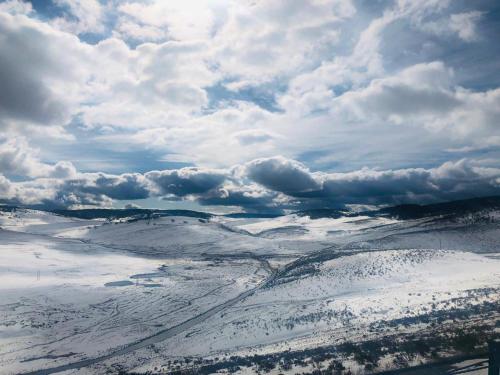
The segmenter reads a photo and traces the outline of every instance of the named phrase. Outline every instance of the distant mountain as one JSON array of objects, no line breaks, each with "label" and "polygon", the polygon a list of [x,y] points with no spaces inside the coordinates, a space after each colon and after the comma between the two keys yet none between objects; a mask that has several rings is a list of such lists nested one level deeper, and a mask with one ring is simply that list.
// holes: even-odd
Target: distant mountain
[{"label": "distant mountain", "polygon": [[312,219],[329,218],[337,218],[349,216],[357,216],[358,214],[350,211],[337,209],[310,209],[308,210],[298,211],[293,213],[299,216],[308,216]]},{"label": "distant mountain", "polygon": [[[406,204],[388,207],[373,211],[355,212],[342,209],[312,209],[293,212],[299,216],[308,216],[312,219],[364,216],[379,217],[390,217],[402,220],[416,219],[435,216],[457,217],[462,215],[479,213],[481,211],[500,210],[500,196],[491,196],[424,205],[414,204]],[[60,209],[46,210],[59,215],[84,219],[95,219],[99,218],[110,219],[117,219],[129,217],[133,217],[138,219],[163,216],[182,216],[208,219],[217,215],[209,213],[187,210],[144,209],[138,208],[116,209],[93,208],[72,210],[66,209]],[[283,215],[275,213],[233,213],[222,216],[233,218],[275,218]],[[0,211],[12,211],[22,207],[18,207],[10,205],[0,205]]]},{"label": "distant mountain", "polygon": [[327,218],[333,218],[361,216],[373,216],[371,217],[386,216],[402,220],[415,219],[434,216],[458,216],[466,214],[473,214],[480,211],[489,210],[500,210],[500,196],[494,196],[490,197],[485,197],[431,204],[426,205],[410,204],[406,204],[388,207],[379,210],[359,212],[351,212],[346,210],[336,209],[313,209],[294,212],[294,214],[301,216],[308,216],[312,219]]},{"label": "distant mountain", "polygon": [[0,205],[0,211],[5,212],[12,212],[16,210],[17,208],[16,206],[8,205]]},{"label": "distant mountain", "polygon": [[489,210],[500,210],[500,196],[495,196],[491,197],[486,197],[461,200],[425,205],[411,204],[407,204],[384,208],[377,211],[363,213],[370,216],[388,216],[403,220],[411,219],[415,219],[434,216],[458,216],[468,214],[473,214],[480,211]]},{"label": "distant mountain", "polygon": [[109,219],[118,219],[128,217],[148,218],[149,217],[179,216],[194,217],[204,219],[208,219],[215,216],[209,213],[187,210],[170,210],[148,209],[133,208],[129,209],[90,209],[68,210],[63,210],[59,209],[55,210],[50,210],[48,211],[63,216],[85,219],[96,219],[100,218]]},{"label": "distant mountain", "polygon": [[249,213],[242,212],[238,213],[232,213],[223,215],[226,217],[233,218],[274,218],[278,217],[283,216],[282,214],[272,213]]}]

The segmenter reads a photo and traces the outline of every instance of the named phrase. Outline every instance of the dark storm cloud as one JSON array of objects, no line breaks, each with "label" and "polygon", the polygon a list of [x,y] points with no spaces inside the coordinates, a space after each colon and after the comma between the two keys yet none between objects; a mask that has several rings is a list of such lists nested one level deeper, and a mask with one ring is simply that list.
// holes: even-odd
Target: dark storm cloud
[{"label": "dark storm cloud", "polygon": [[159,189],[159,194],[171,194],[177,196],[184,196],[192,194],[203,194],[221,185],[227,177],[223,172],[199,168],[181,168],[183,169],[175,170],[152,171],[145,174],[145,177],[157,185]]},{"label": "dark storm cloud", "polygon": [[56,92],[53,86],[55,82],[68,76],[71,69],[64,62],[63,54],[73,52],[64,47],[72,37],[60,37],[46,29],[33,27],[33,23],[25,20],[0,13],[0,81],[2,86],[0,92],[0,126],[7,126],[9,120],[18,120],[41,125],[54,125],[66,120],[69,113],[67,97]]},{"label": "dark storm cloud", "polygon": [[427,203],[439,201],[469,198],[478,196],[495,195],[500,194],[500,170],[477,167],[464,159],[457,162],[447,162],[437,168],[429,169],[420,168],[380,171],[365,169],[348,173],[326,175],[322,176],[322,189],[310,195],[310,198],[323,198],[339,204],[389,204],[412,203]]},{"label": "dark storm cloud", "polygon": [[351,204],[372,204],[427,203],[439,201],[500,194],[500,169],[481,167],[470,161],[464,160],[453,162],[447,162],[436,168],[427,169],[415,168],[382,171],[364,168],[360,170],[347,173],[310,173],[301,163],[281,158],[259,159],[246,165],[247,177],[267,188],[288,195],[292,199],[287,203],[302,206],[309,206],[315,203],[318,207],[325,206]]},{"label": "dark storm cloud", "polygon": [[318,189],[319,185],[304,165],[294,160],[287,159],[282,157],[274,157],[272,158],[265,158],[253,160],[245,165],[245,172],[248,178],[256,182],[269,189],[285,193],[291,195],[295,193],[299,193],[311,191]]},{"label": "dark storm cloud", "polygon": [[113,199],[118,200],[127,200],[144,199],[150,197],[150,185],[143,175],[134,173],[135,174],[124,174],[117,176],[101,174],[82,174],[77,178],[62,180],[46,180],[43,189],[48,196],[43,198],[43,202],[46,206],[53,207],[68,207],[76,205],[98,205],[109,204]]},{"label": "dark storm cloud", "polygon": [[[118,176],[112,176],[101,174],[89,185],[85,180],[71,180],[67,183],[76,183],[75,188],[83,192],[95,195],[105,195],[110,198],[119,200],[136,199],[143,199],[149,197],[149,188],[147,180],[140,174],[135,173],[133,174],[125,174]],[[81,181],[84,183],[80,185]]]},{"label": "dark storm cloud", "polygon": [[198,202],[203,205],[220,206],[231,206],[242,207],[247,211],[254,212],[276,210],[281,212],[281,207],[278,206],[276,200],[277,196],[276,192],[258,188],[257,186],[250,187],[248,186],[225,186],[225,187],[218,189],[197,198]]},{"label": "dark storm cloud", "polygon": [[176,170],[153,171],[143,174],[139,173],[116,175],[81,173],[75,178],[40,178],[22,182],[12,182],[0,174],[0,192],[3,202],[27,204],[42,204],[53,207],[69,207],[81,205],[109,205],[114,200],[133,200],[157,197],[169,200],[194,200],[203,205],[237,206],[249,211],[279,211],[283,209],[296,209],[326,207],[339,207],[349,204],[362,204],[385,205],[407,203],[426,203],[500,194],[500,169],[485,166],[478,161],[464,159],[453,162],[447,162],[435,168],[412,168],[392,170],[376,170],[367,168],[347,173],[333,173],[311,172],[299,162],[281,157],[257,159],[244,165],[236,166],[227,171],[196,168],[183,168]]}]

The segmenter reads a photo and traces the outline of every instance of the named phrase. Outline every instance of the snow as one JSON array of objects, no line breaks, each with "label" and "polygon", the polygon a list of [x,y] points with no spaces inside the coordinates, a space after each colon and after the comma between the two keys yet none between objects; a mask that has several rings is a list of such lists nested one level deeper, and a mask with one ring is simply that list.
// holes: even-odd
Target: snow
[{"label": "snow", "polygon": [[299,239],[312,240],[325,239],[339,232],[343,232],[344,234],[348,234],[352,231],[357,231],[378,226],[392,224],[399,221],[387,218],[374,218],[366,216],[344,217],[336,219],[328,218],[312,219],[308,216],[300,216],[293,214],[276,218],[271,220],[267,219],[254,220],[249,223],[238,223],[232,224],[253,234],[264,234],[269,235],[274,232],[282,233],[284,236],[294,235],[294,229]]},{"label": "snow", "polygon": [[[17,373],[99,354],[121,345],[146,337],[166,327],[174,325],[248,289],[261,281],[268,274],[257,260],[235,260],[216,262],[180,257],[170,258],[138,256],[129,252],[75,239],[52,237],[42,235],[0,230],[0,273],[1,277],[0,328],[0,367],[7,373]],[[112,283],[128,284],[120,286],[108,286]],[[53,220],[63,224],[64,220]],[[58,357],[70,353],[68,357]]]},{"label": "snow", "polygon": [[70,238],[76,238],[91,242],[128,250],[142,255],[175,257],[179,255],[197,257],[203,254],[227,254],[236,255],[251,252],[255,254],[286,254],[292,252],[287,248],[264,238],[252,238],[247,235],[232,231],[228,228],[218,223],[201,221],[195,218],[171,216],[172,217],[157,218],[150,221],[143,220],[127,223],[107,223],[94,227],[82,227],[62,232],[58,236]]},{"label": "snow", "polygon": [[[184,340],[165,345],[165,350],[171,350],[179,356],[183,351],[196,356],[207,349],[199,342],[210,341],[211,350],[224,351],[233,348],[249,348],[268,345],[271,352],[273,344],[287,341],[287,346],[299,350],[307,339],[317,343],[340,329],[362,327],[370,323],[382,320],[388,320],[417,315],[433,309],[448,309],[455,306],[454,299],[468,296],[470,291],[485,288],[500,287],[500,263],[498,258],[463,252],[431,250],[390,251],[363,253],[343,257],[322,263],[318,273],[259,291],[226,313],[223,320],[208,320],[202,330],[193,336],[193,342]],[[488,297],[469,298],[474,303],[498,299],[498,292]]]},{"label": "snow", "polygon": [[[83,359],[105,357],[80,370],[70,369],[66,373],[103,373],[113,366],[144,371],[163,365],[169,360],[189,356],[213,358],[223,355],[243,355],[307,349],[354,339],[360,340],[403,329],[401,325],[389,325],[399,319],[415,319],[408,330],[418,331],[422,326],[416,317],[431,314],[445,314],[456,309],[469,310],[484,303],[497,304],[500,299],[500,230],[497,222],[475,223],[467,219],[450,222],[431,218],[405,221],[366,216],[313,220],[308,217],[290,215],[272,219],[231,219],[221,217],[206,221],[181,216],[115,222],[73,219],[39,211],[22,209],[15,212],[0,212],[0,364],[3,373],[14,374],[78,362]],[[183,327],[180,332],[122,355],[119,350],[179,326]],[[206,315],[214,307],[216,312]]]},{"label": "snow", "polygon": [[56,235],[60,232],[73,228],[86,227],[90,225],[94,225],[100,222],[96,220],[94,221],[69,218],[63,217],[52,213],[41,211],[26,209],[16,209],[16,212],[6,212],[0,211],[0,228],[9,229],[7,230],[29,233],[51,235]]}]

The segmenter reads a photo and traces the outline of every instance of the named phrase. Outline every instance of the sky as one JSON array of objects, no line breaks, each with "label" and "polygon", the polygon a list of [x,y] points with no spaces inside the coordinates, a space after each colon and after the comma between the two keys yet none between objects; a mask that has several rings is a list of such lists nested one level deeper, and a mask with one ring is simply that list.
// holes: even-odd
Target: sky
[{"label": "sky", "polygon": [[50,208],[113,207],[180,208],[217,212],[284,212],[314,208],[372,207],[408,203],[428,203],[500,194],[500,5],[499,1],[431,0],[153,0],[149,1],[47,0],[0,0],[0,203]]}]

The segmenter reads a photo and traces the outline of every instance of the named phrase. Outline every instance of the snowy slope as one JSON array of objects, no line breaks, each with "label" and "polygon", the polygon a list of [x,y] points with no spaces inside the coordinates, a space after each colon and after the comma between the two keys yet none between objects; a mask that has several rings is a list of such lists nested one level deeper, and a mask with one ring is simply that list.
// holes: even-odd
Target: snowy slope
[{"label": "snowy slope", "polygon": [[0,211],[0,228],[15,231],[38,234],[56,235],[59,233],[69,229],[83,227],[97,224],[100,222],[94,221],[63,217],[49,212],[19,208],[12,212]]},{"label": "snowy slope", "polygon": [[97,355],[149,336],[206,310],[255,286],[267,276],[268,272],[258,260],[251,259],[220,261],[205,261],[186,258],[165,259],[134,256],[129,253],[79,241],[3,230],[0,234],[0,361],[1,373],[15,374]]},{"label": "snowy slope", "polygon": [[[253,347],[267,347],[272,351],[281,348],[281,343],[286,341],[286,346],[295,349],[324,344],[332,334],[339,338],[344,337],[374,322],[387,321],[447,310],[469,304],[479,304],[485,301],[498,301],[500,289],[500,261],[498,257],[451,251],[427,250],[394,250],[354,254],[312,265],[316,270],[260,290],[224,314],[223,319],[212,319],[194,333],[191,340],[179,338],[171,343],[165,343],[164,349],[179,353],[186,351],[194,356],[206,350],[205,346],[197,344],[209,339],[212,350],[223,351],[236,348],[249,350]],[[497,290],[485,293],[484,289]]]},{"label": "snowy slope", "polygon": [[[473,216],[429,217],[407,220],[365,216],[311,219],[306,216],[291,215],[270,219],[216,217],[210,220],[179,216],[140,220],[133,218],[113,221],[72,219],[34,210],[19,209],[13,213],[0,211],[0,368],[7,374],[50,368],[69,364],[70,373],[102,373],[118,366],[125,370],[151,371],[158,366],[169,370],[168,361],[189,356],[210,358],[296,351],[324,347],[348,340],[365,340],[403,332],[419,332],[428,328],[428,319],[493,324],[499,319],[500,277],[499,225],[491,209]],[[88,358],[80,372],[75,370]]]},{"label": "snowy slope", "polygon": [[249,252],[259,255],[293,254],[301,250],[294,247],[289,247],[265,238],[256,237],[215,222],[186,217],[176,217],[175,216],[154,219],[150,221],[144,220],[129,222],[107,223],[94,227],[83,227],[59,233],[61,237],[76,238],[91,242],[128,250],[148,256],[199,256],[205,254],[218,254],[239,255]]},{"label": "snowy slope", "polygon": [[271,219],[261,219],[234,221],[229,224],[247,231],[253,234],[269,238],[278,238],[282,237],[289,239],[293,237],[297,239],[308,240],[325,240],[333,238],[341,233],[345,235],[355,231],[396,223],[397,220],[386,218],[374,218],[366,216],[344,217],[336,219],[328,218],[312,219],[307,216],[300,216],[293,214]]}]

